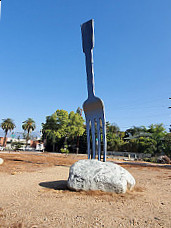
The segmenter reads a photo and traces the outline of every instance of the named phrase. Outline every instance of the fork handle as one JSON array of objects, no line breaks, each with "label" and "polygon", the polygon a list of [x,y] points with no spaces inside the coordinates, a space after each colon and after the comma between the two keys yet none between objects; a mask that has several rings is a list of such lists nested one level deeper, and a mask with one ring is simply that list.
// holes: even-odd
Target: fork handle
[{"label": "fork handle", "polygon": [[94,20],[92,19],[86,22],[81,25],[82,39],[82,43],[83,51],[85,54],[86,59],[86,63],[87,81],[88,93],[88,97],[92,97],[95,96],[94,85],[94,77],[93,60],[93,56],[94,38]]},{"label": "fork handle", "polygon": [[95,96],[94,83],[94,75],[93,60],[93,49],[91,49],[85,52],[86,66],[87,80],[88,96],[89,97],[93,97]]}]

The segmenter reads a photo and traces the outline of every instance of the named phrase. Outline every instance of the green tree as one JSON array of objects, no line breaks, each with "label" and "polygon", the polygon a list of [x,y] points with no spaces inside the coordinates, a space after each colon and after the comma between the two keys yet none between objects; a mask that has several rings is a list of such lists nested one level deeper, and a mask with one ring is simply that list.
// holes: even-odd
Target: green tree
[{"label": "green tree", "polygon": [[27,132],[26,139],[26,146],[27,148],[28,141],[30,137],[30,133],[35,130],[36,127],[35,122],[32,118],[29,118],[25,121],[24,121],[22,126],[23,130]]},{"label": "green tree", "polygon": [[164,150],[165,154],[171,158],[171,133],[167,133],[164,138]]},{"label": "green tree", "polygon": [[70,134],[70,137],[76,138],[77,140],[77,144],[76,149],[77,155],[79,152],[79,137],[83,135],[84,131],[85,131],[84,120],[80,113],[81,112],[76,112],[75,114],[72,110],[69,115],[69,119],[68,130]]},{"label": "green tree", "polygon": [[4,130],[5,134],[3,144],[4,147],[6,143],[7,134],[9,130],[10,131],[14,129],[16,127],[12,119],[8,118],[7,119],[3,119],[3,121],[0,126],[2,126],[0,127]]},{"label": "green tree", "polygon": [[138,143],[139,143],[137,139],[138,138],[133,138],[131,139],[130,139],[128,144],[127,147],[127,151],[132,152],[138,153],[139,152],[138,149]]},{"label": "green tree", "polygon": [[149,127],[148,132],[151,133],[151,137],[155,140],[157,144],[156,145],[156,153],[160,153],[164,152],[164,137],[165,137],[167,133],[164,127],[163,126],[162,122],[161,124],[151,124]]},{"label": "green tree", "polygon": [[138,152],[143,153],[145,153],[154,154],[156,150],[157,143],[153,138],[147,137],[140,137],[136,140],[138,140]]},{"label": "green tree", "polygon": [[[79,152],[79,147],[80,135],[77,135],[77,146],[76,151],[78,155]],[[79,106],[76,111],[76,113],[78,113],[81,117],[82,115],[83,108],[82,110]]]},{"label": "green tree", "polygon": [[144,153],[150,153],[154,155],[157,153],[161,153],[164,152],[165,145],[164,142],[164,138],[166,134],[165,127],[164,129],[163,124],[152,124],[147,128],[143,126],[139,127],[135,127],[135,126],[131,128],[126,130],[125,135],[126,135],[125,140],[128,142],[124,144],[126,145],[127,151],[130,151]]},{"label": "green tree", "polygon": [[119,136],[114,133],[110,132],[108,132],[107,135],[107,149],[110,151],[119,151],[120,149],[120,147],[122,143],[122,141]]},{"label": "green tree", "polygon": [[150,137],[136,136],[138,137],[130,137],[130,139],[128,141],[124,142],[123,146],[122,144],[122,149],[125,151],[139,153],[148,153],[152,154],[155,153],[156,149],[156,141]]},{"label": "green tree", "polygon": [[69,119],[68,112],[64,110],[57,110],[55,113],[50,116],[48,116],[46,117],[46,121],[45,125],[44,123],[42,124],[43,130],[42,129],[43,134],[43,138],[46,139],[46,149],[49,150],[56,151],[56,147],[57,143],[59,148],[60,147],[59,143],[61,138],[66,138],[68,134],[68,127],[67,129]]},{"label": "green tree", "polygon": [[54,114],[50,116],[47,116],[46,119],[46,124],[42,123],[42,127],[43,139],[45,142],[46,147],[47,147],[46,149],[50,146],[52,145],[52,149],[49,150],[55,151],[55,147],[56,139],[55,131],[57,130],[57,126],[56,115]]},{"label": "green tree", "polygon": [[57,110],[55,113],[50,116],[49,115],[46,119],[46,123],[42,124],[43,128],[43,137],[46,139],[47,143],[47,149],[49,150],[53,149],[53,151],[56,151],[56,147],[57,147],[58,152],[62,146],[64,150],[65,149],[67,148],[67,139],[77,137],[78,135],[81,136],[84,132],[85,131],[84,126],[84,120],[78,113],[74,113],[73,111],[68,114],[68,112],[64,110]]},{"label": "green tree", "polygon": [[84,124],[85,130],[82,136],[80,136],[79,141],[79,150],[82,152],[80,153],[85,153],[86,155],[87,151],[87,134],[86,127]]},{"label": "green tree", "polygon": [[120,131],[119,127],[115,124],[113,123],[112,125],[108,120],[106,123],[106,131],[112,133],[118,134]]},{"label": "green tree", "polygon": [[139,127],[133,126],[133,127],[126,130],[125,133],[126,137],[131,136],[139,136],[146,135],[147,131],[147,130],[145,126],[141,126]]},{"label": "green tree", "polygon": [[124,137],[125,133],[121,132],[119,128],[116,124],[111,124],[108,122],[106,122],[106,126],[107,138],[107,149],[110,151],[120,151],[121,148],[124,142],[123,139],[123,135]]}]

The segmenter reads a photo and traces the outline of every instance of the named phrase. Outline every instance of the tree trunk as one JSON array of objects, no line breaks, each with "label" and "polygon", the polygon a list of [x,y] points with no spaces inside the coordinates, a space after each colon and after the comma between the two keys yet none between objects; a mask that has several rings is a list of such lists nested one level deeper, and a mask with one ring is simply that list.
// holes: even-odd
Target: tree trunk
[{"label": "tree trunk", "polygon": [[53,143],[53,152],[55,152],[55,143]]},{"label": "tree trunk", "polygon": [[26,149],[28,144],[29,136],[29,130],[26,137],[26,144],[25,151]]},{"label": "tree trunk", "polygon": [[5,131],[5,134],[3,143],[3,147],[6,147],[6,143],[7,133],[9,131]]},{"label": "tree trunk", "polygon": [[79,135],[77,135],[77,144],[76,153],[78,156],[79,150]]}]

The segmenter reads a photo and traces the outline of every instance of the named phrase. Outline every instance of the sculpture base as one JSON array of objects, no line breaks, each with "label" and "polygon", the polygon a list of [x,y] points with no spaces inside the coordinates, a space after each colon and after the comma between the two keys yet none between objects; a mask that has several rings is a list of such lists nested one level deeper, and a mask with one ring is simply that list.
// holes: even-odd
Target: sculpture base
[{"label": "sculpture base", "polygon": [[67,185],[69,189],[78,191],[83,190],[87,191],[90,190],[99,190],[107,192],[124,193],[128,190],[126,189],[132,190],[135,185],[135,180],[133,176],[125,169],[118,165],[113,163],[114,162],[104,162],[106,163],[93,159],[91,160],[80,160],[74,164],[70,167],[69,176],[68,180]]}]

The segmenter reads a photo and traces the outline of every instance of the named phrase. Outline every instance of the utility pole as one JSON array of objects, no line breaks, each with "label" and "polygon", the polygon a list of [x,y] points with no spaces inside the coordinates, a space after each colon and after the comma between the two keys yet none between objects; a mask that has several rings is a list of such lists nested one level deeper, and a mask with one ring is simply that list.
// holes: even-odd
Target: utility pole
[{"label": "utility pole", "polygon": [[[171,129],[170,127],[169,130],[171,133]],[[171,108],[171,106],[169,107],[167,108]],[[169,99],[171,99],[170,97]],[[171,125],[169,126],[171,127]]]}]

